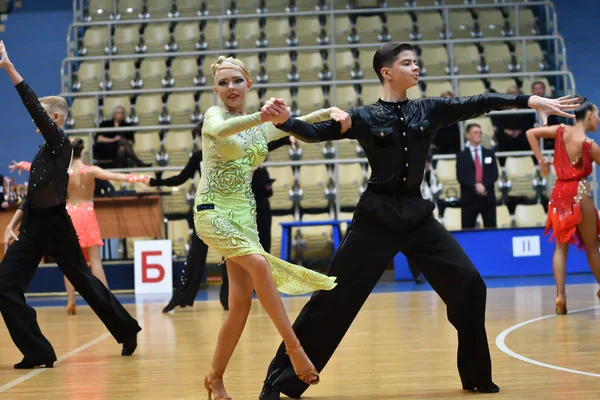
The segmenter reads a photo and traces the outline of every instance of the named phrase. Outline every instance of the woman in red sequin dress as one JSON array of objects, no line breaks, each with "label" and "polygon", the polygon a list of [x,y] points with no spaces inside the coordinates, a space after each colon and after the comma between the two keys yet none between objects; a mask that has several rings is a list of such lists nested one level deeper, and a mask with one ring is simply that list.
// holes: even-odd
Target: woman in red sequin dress
[{"label": "woman in red sequin dress", "polygon": [[[78,237],[79,243],[91,267],[93,275],[97,278],[107,287],[108,286],[101,260],[100,249],[103,243],[94,209],[94,204],[93,200],[95,184],[95,179],[99,179],[124,182],[141,182],[145,183],[149,182],[149,177],[126,174],[114,173],[107,171],[95,166],[89,166],[83,163],[81,156],[84,146],[83,139],[76,138],[72,140],[73,156],[69,170],[70,177],[67,192],[67,203],[66,207]],[[68,315],[76,315],[75,289],[65,276],[65,284],[68,297],[67,309]],[[23,170],[29,171],[30,163],[25,161],[16,162],[9,166],[10,171]]]},{"label": "woman in red sequin dress", "polygon": [[[573,244],[586,251],[588,262],[593,273],[600,284],[600,253],[599,248],[600,220],[590,193],[591,188],[588,178],[592,171],[594,162],[600,165],[600,146],[586,136],[586,132],[591,131],[595,132],[600,121],[597,107],[582,97],[580,105],[575,111],[575,126],[556,125],[539,127],[527,131],[527,138],[538,161],[542,175],[548,175],[551,163],[543,157],[539,143],[540,138],[555,138],[555,146],[553,163],[557,179],[548,204],[548,213],[545,234],[551,231],[550,240],[556,239],[556,247],[553,258],[553,269],[557,288],[556,309],[557,314],[567,314],[565,281],[566,275],[566,262],[569,246]],[[600,290],[597,295],[600,299]]]}]

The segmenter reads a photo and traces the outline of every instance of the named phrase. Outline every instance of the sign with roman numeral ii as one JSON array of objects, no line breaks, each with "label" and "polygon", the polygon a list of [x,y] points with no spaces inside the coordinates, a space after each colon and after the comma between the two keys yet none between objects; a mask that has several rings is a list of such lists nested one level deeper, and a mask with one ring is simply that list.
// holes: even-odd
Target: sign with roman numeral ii
[{"label": "sign with roman numeral ii", "polygon": [[512,238],[513,253],[513,257],[528,257],[539,256],[541,255],[540,246],[540,236],[518,236]]}]

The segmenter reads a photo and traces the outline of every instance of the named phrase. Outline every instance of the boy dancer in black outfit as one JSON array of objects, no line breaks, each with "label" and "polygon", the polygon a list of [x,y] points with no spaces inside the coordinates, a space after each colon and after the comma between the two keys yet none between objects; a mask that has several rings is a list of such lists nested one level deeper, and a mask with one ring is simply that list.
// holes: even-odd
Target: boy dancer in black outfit
[{"label": "boy dancer in black outfit", "polygon": [[[469,97],[408,99],[405,91],[418,83],[419,72],[412,46],[407,43],[386,43],[374,55],[373,66],[382,84],[382,98],[374,104],[349,110],[349,117],[340,123],[331,120],[313,124],[291,118],[278,127],[307,143],[347,138],[358,140],[365,152],[372,170],[368,185],[359,202],[350,227],[331,264],[329,275],[337,277],[338,285],[333,290],[316,292],[305,306],[294,323],[293,328],[307,354],[319,372],[323,369],[391,260],[399,252],[404,253],[410,263],[418,267],[447,306],[448,320],[458,331],[458,367],[463,389],[488,393],[498,392],[499,388],[492,380],[491,361],[485,327],[486,286],[477,270],[453,236],[432,216],[434,204],[422,198],[420,189],[427,157],[433,137],[438,129],[456,122],[473,118],[491,111],[513,108],[534,108],[544,120],[551,114],[572,117],[563,110],[576,108],[576,98],[547,99],[542,97],[488,93]],[[260,400],[279,400],[281,392],[292,398],[299,398],[309,386],[297,378],[282,345],[269,368]],[[281,99],[272,99],[264,104],[270,113],[285,112],[285,105]]]},{"label": "boy dancer in black outfit", "polygon": [[52,256],[64,274],[103,322],[118,342],[123,344],[122,356],[132,355],[137,346],[137,334],[141,329],[137,322],[102,283],[92,275],[84,257],[71,221],[66,211],[66,196],[69,177],[68,172],[72,157],[72,146],[62,129],[69,109],[64,98],[53,96],[39,99],[15,69],[8,57],[4,43],[0,40],[0,67],[6,70],[37,127],[37,132],[42,134],[46,141],[32,162],[27,197],[15,214],[9,226],[11,231],[22,221],[19,235],[8,249],[0,266],[0,310],[13,340],[24,356],[23,360],[15,365],[15,369],[28,369],[40,366],[52,367],[56,356],[51,344],[43,335],[37,323],[35,310],[26,304],[24,294],[44,254]]}]

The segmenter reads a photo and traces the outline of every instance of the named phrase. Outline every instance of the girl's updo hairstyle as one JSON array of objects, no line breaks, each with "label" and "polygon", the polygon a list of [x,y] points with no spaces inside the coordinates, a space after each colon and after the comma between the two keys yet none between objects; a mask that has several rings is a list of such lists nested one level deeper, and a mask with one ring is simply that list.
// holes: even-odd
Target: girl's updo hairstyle
[{"label": "girl's updo hairstyle", "polygon": [[585,97],[578,95],[577,94],[578,101],[580,105],[574,111],[575,117],[577,121],[579,121],[584,120],[588,112],[588,111],[593,112],[597,109],[597,107]]},{"label": "girl's updo hairstyle", "polygon": [[211,67],[213,78],[215,77],[218,70],[223,69],[235,69],[239,71],[248,82],[251,78],[247,68],[241,60],[231,57],[220,56],[215,63],[212,64]]},{"label": "girl's updo hairstyle", "polygon": [[77,138],[72,141],[73,155],[74,158],[81,158],[81,155],[83,150],[85,146],[83,139],[79,138]]}]

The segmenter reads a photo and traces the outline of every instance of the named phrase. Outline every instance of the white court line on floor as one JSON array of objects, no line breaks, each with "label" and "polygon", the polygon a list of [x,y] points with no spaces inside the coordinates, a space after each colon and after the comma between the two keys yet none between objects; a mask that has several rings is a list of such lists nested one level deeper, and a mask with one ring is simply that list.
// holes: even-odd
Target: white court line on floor
[{"label": "white court line on floor", "polygon": [[[108,332],[99,337],[90,341],[85,344],[70,351],[58,358],[55,364],[59,363],[76,354],[102,341],[111,336],[112,335]],[[0,393],[6,391],[15,386],[32,378],[33,377],[38,375],[47,370],[47,368],[38,368],[33,370],[27,374],[15,379],[0,387]]]},{"label": "white court line on floor", "polygon": [[[110,337],[111,337],[110,331],[72,350],[57,358],[55,365],[81,352]],[[44,372],[50,369],[46,368],[37,368],[28,373],[5,384],[0,387],[0,393],[4,392]],[[136,317],[139,324],[143,319],[144,319],[145,315],[142,314],[138,317]],[[152,314],[153,312],[149,313]]]},{"label": "white court line on floor", "polygon": [[[556,314],[552,314],[525,321],[510,327],[499,334],[496,339],[496,345],[502,352],[519,360],[535,365],[560,371],[594,377],[600,377],[600,374],[593,373],[566,368],[545,363],[523,356],[513,351],[505,344],[505,340],[508,335],[509,334],[517,329],[529,324],[537,322],[549,318],[556,317]],[[572,311],[569,311],[569,315],[600,308],[600,306],[596,306]]]}]

